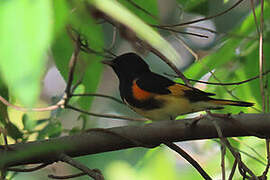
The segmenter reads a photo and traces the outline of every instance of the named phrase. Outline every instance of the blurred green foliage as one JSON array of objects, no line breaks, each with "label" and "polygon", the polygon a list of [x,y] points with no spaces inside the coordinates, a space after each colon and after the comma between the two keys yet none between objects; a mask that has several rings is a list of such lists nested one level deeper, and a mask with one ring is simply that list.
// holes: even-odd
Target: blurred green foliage
[{"label": "blurred green foliage", "polygon": [[[10,101],[25,107],[33,107],[39,102],[42,85],[42,79],[46,72],[48,59],[55,65],[63,78],[67,81],[69,69],[68,65],[74,49],[74,45],[67,32],[67,26],[71,26],[89,43],[89,47],[95,51],[101,52],[105,49],[104,26],[92,16],[86,2],[94,6],[115,21],[119,22],[128,27],[140,38],[158,50],[174,63],[179,63],[182,59],[168,41],[149,25],[162,23],[159,19],[160,14],[158,0],[121,0],[117,1],[105,0],[70,0],[22,0],[1,0],[0,6],[0,95]],[[253,16],[251,10],[234,29],[221,37],[216,43],[216,47],[207,52],[206,56],[191,65],[184,73],[188,78],[199,79],[211,71],[216,75],[209,78],[211,82],[237,82],[259,75],[259,43]],[[100,168],[108,180],[119,179],[156,179],[201,179],[200,175],[191,167],[183,163],[177,156],[166,149],[159,147],[149,151],[140,148],[100,154],[77,158],[83,163],[92,168]],[[5,129],[9,140],[14,142],[59,137],[65,133],[70,134],[78,133],[85,128],[88,116],[82,115],[77,119],[83,121],[82,127],[77,125],[67,130],[62,124],[60,118],[68,113],[64,110],[52,111],[48,117],[32,116],[27,113],[18,115],[18,120],[8,119],[8,108],[0,102],[0,126]],[[246,109],[235,107],[228,107],[223,112],[237,113],[241,111],[250,112],[258,112],[262,107],[262,100],[259,88],[259,79],[237,86],[206,86],[206,90],[216,93],[218,98],[224,98],[233,99],[232,94],[241,100],[255,102],[255,109]],[[75,75],[75,83],[83,77],[82,82],[76,89],[74,93],[95,92],[100,81],[103,70],[100,60],[104,58],[97,54],[81,52]],[[243,159],[256,174],[261,174],[265,167],[265,142],[254,137],[247,138],[229,139],[233,146],[241,151]],[[203,143],[202,147],[192,146],[198,152],[193,152],[194,156],[200,154],[196,158],[212,177],[221,177],[220,160],[219,142],[209,140]],[[177,0],[177,5],[184,12],[208,16],[210,1],[202,0]],[[269,59],[270,55],[268,50],[270,46],[269,42],[270,34],[269,21],[270,13],[269,2],[266,0],[264,11],[265,25],[264,58]],[[69,102],[86,110],[90,108],[92,103],[92,98],[75,97]],[[43,171],[42,176],[37,173],[33,176],[29,174],[17,174],[14,179],[26,179],[46,176]],[[226,157],[226,170],[230,170],[233,164],[234,158],[227,150]],[[256,7],[258,23],[260,15],[260,8]],[[264,69],[270,69],[270,65],[267,61]],[[235,179],[241,179],[237,170]],[[23,152],[20,156],[25,156],[28,152]],[[62,97],[56,97],[57,101]],[[4,144],[3,138],[0,143]]]},{"label": "blurred green foliage", "polygon": [[1,1],[0,10],[0,38],[1,36],[0,47],[1,51],[0,56],[1,61],[0,62],[1,76],[10,90],[10,94],[27,106],[33,106],[39,96],[41,75],[45,72],[45,55],[44,53],[47,49],[51,40],[52,28],[51,18],[52,16],[51,1],[38,0],[34,3],[28,0],[23,0],[19,1]]}]

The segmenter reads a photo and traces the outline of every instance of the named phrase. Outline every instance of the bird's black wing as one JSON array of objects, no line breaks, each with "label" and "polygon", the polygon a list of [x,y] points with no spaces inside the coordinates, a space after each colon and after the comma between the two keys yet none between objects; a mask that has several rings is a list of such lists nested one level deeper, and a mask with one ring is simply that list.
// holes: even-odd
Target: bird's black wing
[{"label": "bird's black wing", "polygon": [[210,99],[209,95],[210,96],[216,95],[215,94],[202,91],[198,89],[184,85],[179,83],[175,83],[175,82],[163,76],[153,73],[146,73],[148,74],[143,74],[136,82],[137,85],[142,89],[149,92],[157,94],[171,94],[177,96],[183,96],[187,97],[190,101],[199,101],[208,100]]},{"label": "bird's black wing", "polygon": [[171,80],[167,78],[157,74],[150,72],[151,73],[147,73],[143,74],[137,79],[136,84],[142,89],[151,93],[160,94],[169,94],[171,93],[168,87],[173,85],[176,83]]}]

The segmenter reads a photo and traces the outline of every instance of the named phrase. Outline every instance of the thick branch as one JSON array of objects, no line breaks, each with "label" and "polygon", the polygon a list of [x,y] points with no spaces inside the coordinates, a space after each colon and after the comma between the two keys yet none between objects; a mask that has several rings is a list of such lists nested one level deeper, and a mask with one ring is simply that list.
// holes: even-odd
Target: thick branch
[{"label": "thick branch", "polygon": [[[0,148],[0,168],[18,165],[36,163],[46,163],[58,161],[60,154],[64,153],[69,156],[74,157],[105,152],[136,147],[144,145],[148,147],[152,147],[157,146],[164,142],[172,142],[192,140],[218,138],[218,135],[215,127],[206,115],[196,124],[192,124],[192,119],[188,119],[175,121],[164,121],[147,124],[140,126],[128,126],[118,127],[100,130],[94,129],[94,130],[70,136],[66,136],[48,140],[24,143],[9,145],[8,149]],[[222,118],[220,117],[211,117],[211,119],[215,119],[221,130],[224,137],[251,136],[270,137],[270,114],[240,114]]]}]

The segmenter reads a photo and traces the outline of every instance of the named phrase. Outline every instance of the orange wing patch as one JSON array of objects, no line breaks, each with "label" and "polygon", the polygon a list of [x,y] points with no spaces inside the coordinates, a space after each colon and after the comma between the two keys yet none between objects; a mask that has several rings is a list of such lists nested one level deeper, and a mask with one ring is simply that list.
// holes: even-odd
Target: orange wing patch
[{"label": "orange wing patch", "polygon": [[136,83],[136,79],[135,81],[134,79],[132,87],[132,92],[135,99],[140,100],[146,100],[150,98],[151,97],[151,93],[146,91],[145,91],[139,87]]},{"label": "orange wing patch", "polygon": [[180,96],[184,95],[184,91],[187,90],[191,90],[191,88],[181,84],[175,84],[173,85],[168,87],[168,88],[171,92],[173,94],[171,95]]}]

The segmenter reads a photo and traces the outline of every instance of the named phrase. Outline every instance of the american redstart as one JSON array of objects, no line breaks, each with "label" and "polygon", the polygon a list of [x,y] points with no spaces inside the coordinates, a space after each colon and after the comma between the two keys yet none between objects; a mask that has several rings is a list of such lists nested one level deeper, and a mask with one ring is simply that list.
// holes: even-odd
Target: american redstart
[{"label": "american redstart", "polygon": [[103,63],[111,66],[119,78],[120,83],[119,85],[120,95],[123,101],[132,109],[139,114],[152,120],[165,120],[174,119],[179,115],[191,113],[206,110],[210,110],[223,109],[225,105],[240,106],[246,107],[253,106],[253,103],[238,101],[210,98],[216,94],[201,91],[201,90],[178,83],[158,74],[151,72],[148,66],[141,57],[134,53],[127,53],[117,57],[113,60],[109,61],[102,61]]}]

